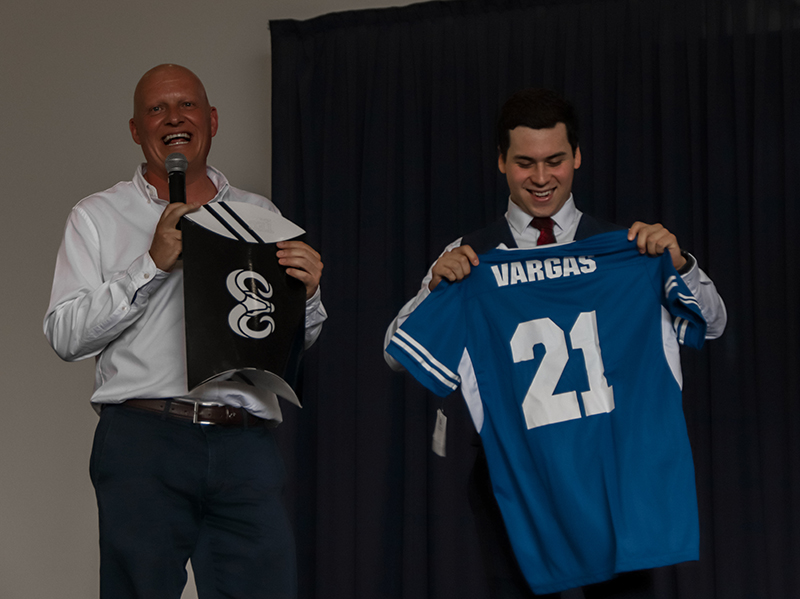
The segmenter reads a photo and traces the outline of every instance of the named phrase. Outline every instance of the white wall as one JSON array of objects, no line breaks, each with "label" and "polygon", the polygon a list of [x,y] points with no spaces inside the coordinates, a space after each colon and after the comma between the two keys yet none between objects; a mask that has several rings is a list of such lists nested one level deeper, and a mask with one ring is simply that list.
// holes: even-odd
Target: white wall
[{"label": "white wall", "polygon": [[[0,368],[4,392],[0,400],[0,596],[4,599],[84,599],[99,595],[96,507],[88,472],[88,460],[96,417],[88,403],[93,377],[92,360],[71,364],[60,362],[42,335],[42,319],[48,303],[54,262],[68,211],[82,197],[130,178],[142,155],[128,133],[134,85],[145,71],[158,63],[175,62],[193,69],[205,83],[211,101],[219,110],[220,126],[209,161],[224,171],[234,185],[268,195],[271,183],[269,19],[305,19],[329,12],[409,4],[403,0],[220,0],[110,2],[106,0],[5,0],[0,8],[0,173],[2,266]],[[190,587],[184,597],[197,597]]]}]

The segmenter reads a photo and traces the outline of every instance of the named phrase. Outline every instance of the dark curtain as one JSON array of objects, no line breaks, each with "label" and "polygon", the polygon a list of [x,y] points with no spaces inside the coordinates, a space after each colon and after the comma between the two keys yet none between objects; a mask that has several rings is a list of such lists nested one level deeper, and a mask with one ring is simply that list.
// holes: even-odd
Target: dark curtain
[{"label": "dark curtain", "polygon": [[[511,92],[526,86],[554,87],[575,103],[581,117],[583,162],[573,188],[580,209],[626,226],[636,220],[665,223],[714,279],[730,311],[727,332],[700,351],[683,351],[685,411],[695,456],[701,524],[701,560],[657,571],[658,594],[665,598],[783,599],[800,596],[800,457],[798,240],[800,179],[800,6],[796,1],[674,0],[539,1],[487,0],[424,3],[407,7],[333,14],[307,21],[273,21],[273,198],[289,217],[303,226],[324,260],[323,297],[330,316],[319,342],[307,355],[303,383],[304,410],[287,409],[280,433],[289,471],[288,505],[296,526],[302,599],[486,598],[480,555],[465,486],[474,454],[472,425],[458,393],[439,401],[408,376],[391,372],[381,357],[384,331],[403,303],[415,293],[428,267],[448,242],[497,218],[505,209],[509,190],[497,169],[494,123],[500,105]],[[449,417],[447,458],[439,458],[429,450],[436,408],[442,404]]]}]

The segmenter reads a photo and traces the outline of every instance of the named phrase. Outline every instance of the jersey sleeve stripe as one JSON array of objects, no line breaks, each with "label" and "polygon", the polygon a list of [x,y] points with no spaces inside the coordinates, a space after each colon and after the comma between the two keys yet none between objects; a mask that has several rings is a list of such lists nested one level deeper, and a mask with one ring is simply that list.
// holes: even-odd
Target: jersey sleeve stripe
[{"label": "jersey sleeve stripe", "polygon": [[665,297],[671,306],[669,310],[673,317],[672,324],[679,344],[700,348],[705,338],[706,323],[703,317],[699,303],[681,278],[676,274],[665,274],[664,289]]},{"label": "jersey sleeve stripe", "polygon": [[409,344],[413,346],[418,352],[424,356],[431,365],[439,370],[445,376],[450,379],[456,384],[460,384],[460,378],[458,374],[453,372],[438,360],[423,346],[414,339],[406,332],[400,329],[395,333],[395,337],[400,336]]},{"label": "jersey sleeve stripe", "polygon": [[665,295],[668,296],[674,287],[678,286],[677,277],[673,275],[669,277],[665,283]]},{"label": "jersey sleeve stripe", "polygon": [[695,306],[699,309],[700,307],[698,302],[694,296],[678,292],[678,297],[686,306],[691,305]]},{"label": "jersey sleeve stripe", "polygon": [[[393,337],[392,342],[418,363],[424,369],[434,376],[438,380],[447,387],[453,390],[457,390],[460,379],[456,374],[454,380],[450,380],[444,376],[440,371],[430,365],[426,359],[415,351],[413,347],[403,341],[399,336],[402,331],[398,330]],[[408,338],[411,343],[415,343],[412,339]]]},{"label": "jersey sleeve stripe", "polygon": [[682,346],[684,343],[686,332],[689,326],[689,322],[687,320],[680,317],[676,317],[674,321],[674,327],[677,335],[678,341]]}]

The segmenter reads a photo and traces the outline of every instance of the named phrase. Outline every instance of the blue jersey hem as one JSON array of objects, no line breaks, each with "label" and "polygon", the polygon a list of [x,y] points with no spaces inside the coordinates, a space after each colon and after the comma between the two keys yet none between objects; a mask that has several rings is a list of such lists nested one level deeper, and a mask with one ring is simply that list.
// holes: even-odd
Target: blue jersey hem
[{"label": "blue jersey hem", "polygon": [[529,585],[535,594],[547,594],[581,587],[610,580],[620,573],[657,568],[686,562],[699,560],[699,553],[696,549],[645,560],[631,560],[618,564],[615,569],[571,579],[544,585]]}]

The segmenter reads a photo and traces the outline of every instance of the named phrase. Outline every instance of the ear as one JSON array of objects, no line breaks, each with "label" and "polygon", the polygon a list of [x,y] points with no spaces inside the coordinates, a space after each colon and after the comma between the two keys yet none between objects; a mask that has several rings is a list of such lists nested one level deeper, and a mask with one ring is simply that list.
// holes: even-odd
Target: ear
[{"label": "ear", "polygon": [[138,145],[142,145],[138,134],[138,130],[133,117],[129,121],[129,126],[133,140]]},{"label": "ear", "polygon": [[210,115],[211,121],[211,134],[213,138],[216,135],[218,127],[218,114],[216,108],[212,106]]},{"label": "ear", "polygon": [[502,152],[498,146],[498,169],[499,169],[501,173],[506,174],[506,163],[505,158]]},{"label": "ear", "polygon": [[578,146],[575,151],[574,158],[574,164],[573,168],[577,170],[580,166],[581,162],[581,156],[580,147]]}]

